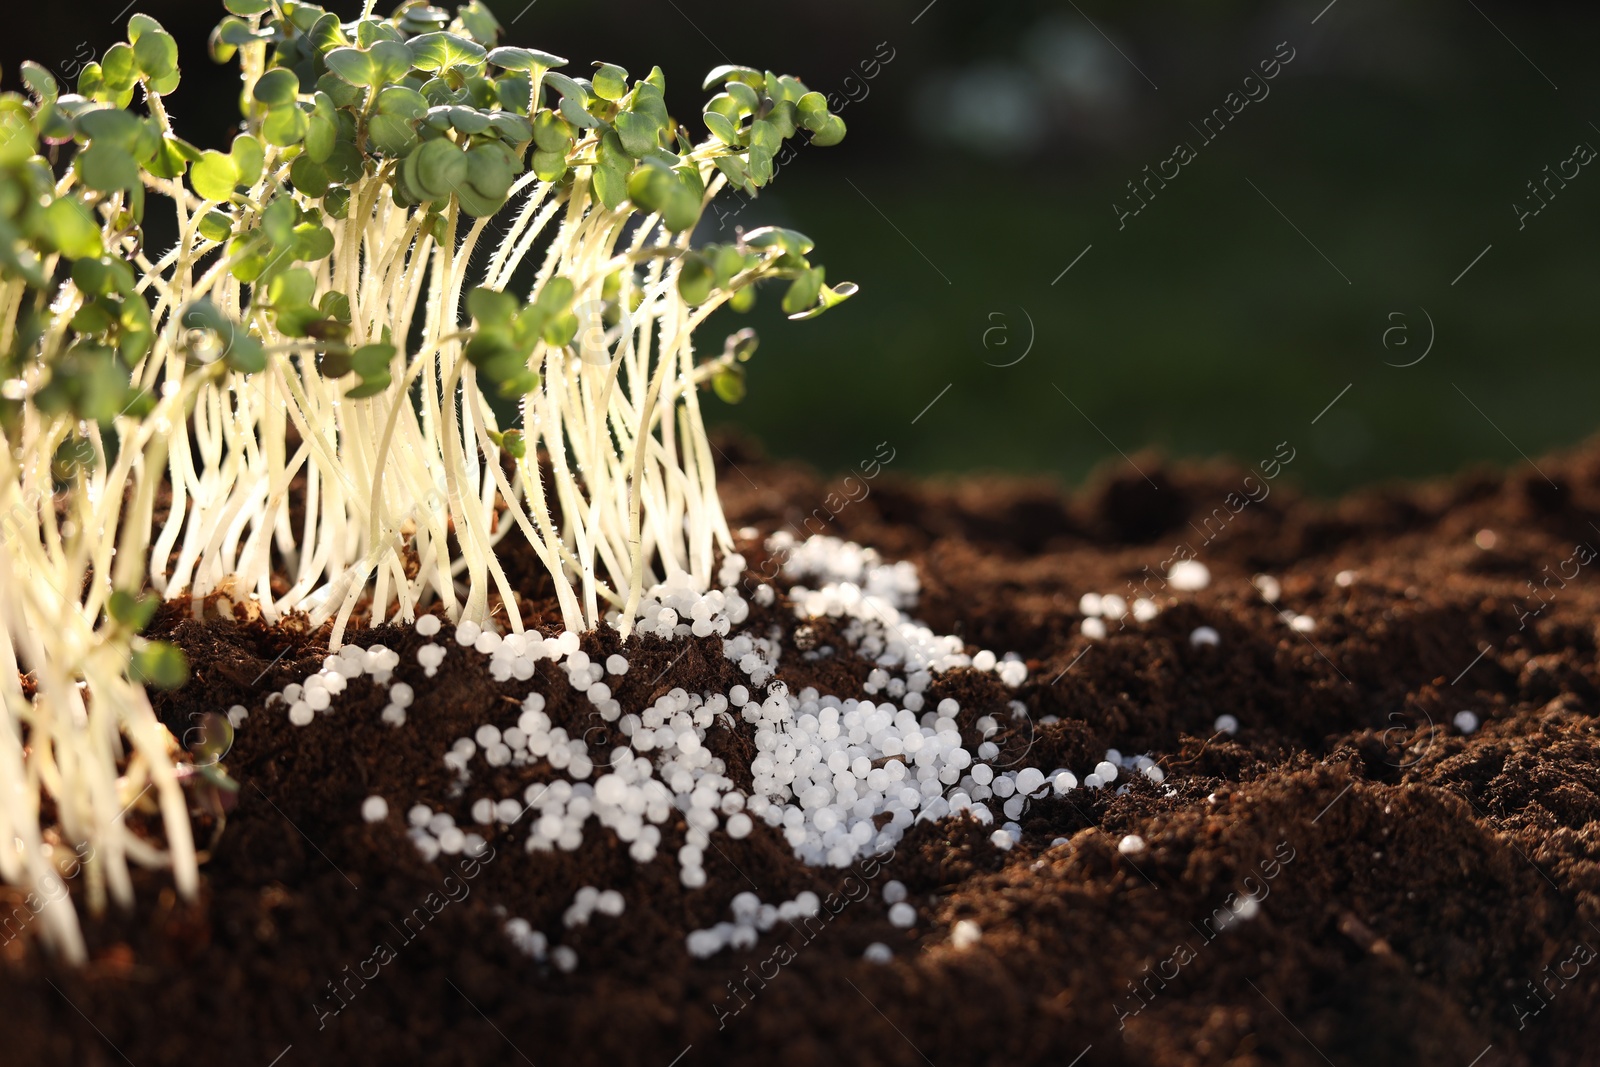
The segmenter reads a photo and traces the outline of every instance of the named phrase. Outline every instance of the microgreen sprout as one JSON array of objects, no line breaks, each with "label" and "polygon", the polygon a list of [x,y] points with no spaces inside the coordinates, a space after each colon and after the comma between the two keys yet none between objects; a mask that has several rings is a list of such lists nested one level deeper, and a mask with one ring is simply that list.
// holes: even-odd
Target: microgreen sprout
[{"label": "microgreen sprout", "polygon": [[[782,279],[790,318],[809,318],[853,294],[853,285],[829,285],[803,234],[769,227],[696,248],[689,237],[713,197],[727,185],[752,195],[772,178],[774,156],[791,136],[837,144],[845,124],[796,78],[730,65],[710,72],[703,138],[666,114],[660,67],[639,78],[608,62],[579,77],[560,56],[500,44],[501,26],[479,0],[452,13],[412,0],[384,19],[367,7],[353,22],[295,0],[226,0],[227,14],[210,38],[212,59],[239,65],[243,127],[228,145],[201,149],[176,133],[163,100],[181,81],[175,39],[144,14],[67,93],[42,66],[23,65],[26,93],[0,93],[0,560],[15,583],[0,608],[6,730],[0,730],[0,783],[0,814],[0,877],[27,886],[42,877],[38,791],[48,791],[65,837],[95,844],[89,900],[133,901],[126,859],[169,865],[185,896],[198,886],[186,802],[144,686],[181,685],[189,670],[177,648],[139,636],[155,609],[143,592],[242,609],[271,623],[299,614],[337,649],[352,622],[409,621],[435,600],[454,623],[523,625],[496,547],[506,536],[525,538],[552,578],[568,630],[614,623],[626,636],[647,588],[678,575],[705,589],[732,541],[719,504],[699,391],[737,401],[754,339],[741,331],[713,358],[698,358],[694,334],[721,305],[748,309],[758,283]],[[129,765],[128,744],[159,799],[168,841],[162,851],[126,830],[117,771]],[[85,953],[69,903],[51,909],[45,939],[70,959]],[[175,215],[177,240],[167,249],[145,243],[152,199]],[[90,454],[57,485],[61,450]],[[516,408],[515,425],[503,426],[493,401]]]}]

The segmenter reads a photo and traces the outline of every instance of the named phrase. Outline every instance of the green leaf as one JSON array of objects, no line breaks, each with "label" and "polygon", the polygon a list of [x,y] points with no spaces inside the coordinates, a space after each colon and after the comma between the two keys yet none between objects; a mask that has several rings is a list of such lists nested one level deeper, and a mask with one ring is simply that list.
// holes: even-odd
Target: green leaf
[{"label": "green leaf", "polygon": [[678,290],[683,299],[690,305],[698,305],[704,303],[711,295],[716,281],[712,267],[702,255],[690,253],[684,257],[678,280]]},{"label": "green leaf", "polygon": [[119,336],[118,347],[124,362],[130,367],[150,349],[154,339],[151,311],[142,296],[135,294],[122,299],[118,319]]},{"label": "green leaf", "polygon": [[465,154],[446,138],[425,142],[405,160],[406,180],[427,200],[444,199],[457,190],[464,179],[468,166]]},{"label": "green leaf", "polygon": [[42,103],[53,103],[59,97],[59,88],[55,78],[47,69],[31,61],[24,61],[21,65],[21,76],[32,94]]},{"label": "green leaf", "polygon": [[826,98],[820,92],[809,92],[800,98],[796,106],[797,120],[802,127],[814,133],[819,131],[825,124],[828,116]]},{"label": "green leaf", "polygon": [[83,294],[94,296],[103,296],[118,292],[131,292],[133,285],[132,269],[125,262],[107,257],[79,259],[73,263],[71,273],[74,283]]},{"label": "green leaf", "polygon": [[586,107],[592,95],[583,82],[558,73],[548,73],[544,79],[544,83],[557,91],[563,98],[572,100],[582,107]]},{"label": "green leaf", "polygon": [[[349,45],[349,40],[344,32],[338,17],[333,12],[324,12],[318,16],[313,24],[305,33],[306,42],[319,54],[325,54],[335,48]],[[308,6],[308,10],[319,10],[314,8]]]},{"label": "green leaf", "polygon": [[49,243],[69,259],[101,256],[104,250],[100,228],[87,208],[75,198],[69,196],[56,199],[45,208],[41,216],[43,235]]},{"label": "green leaf", "polygon": [[261,218],[262,231],[273,245],[280,249],[290,244],[294,238],[294,226],[299,220],[298,208],[290,197],[282,196],[272,199],[263,212]]},{"label": "green leaf", "polygon": [[338,142],[339,124],[336,116],[332,115],[333,109],[330,104],[325,110],[331,114],[325,114],[322,104],[327,99],[325,94],[319,94],[320,98],[308,118],[305,140],[305,157],[316,163],[325,162],[334,152]]},{"label": "green leaf", "polygon": [[516,429],[510,429],[501,434],[499,442],[506,452],[515,459],[522,460],[526,458],[527,452],[526,441],[521,431]]},{"label": "green leaf", "polygon": [[628,196],[640,209],[657,214],[662,211],[674,185],[674,177],[669,168],[646,161],[635,168],[628,178],[627,187]]},{"label": "green leaf", "polygon": [[817,304],[807,310],[787,316],[792,320],[798,321],[810,319],[822,314],[831,308],[844,301],[858,292],[858,287],[854,283],[844,282],[835,287],[821,286]]},{"label": "green leaf", "polygon": [[[550,182],[558,181],[565,173],[567,168],[566,155],[564,151],[553,151],[535,150],[531,157],[531,168],[541,181]],[[601,172],[598,167],[595,172],[597,177]]]},{"label": "green leaf", "polygon": [[391,376],[385,372],[366,379],[346,392],[345,396],[350,399],[363,399],[378,395],[385,391],[391,383]]},{"label": "green leaf", "polygon": [[135,682],[166,690],[173,690],[181,687],[189,678],[189,664],[183,652],[175,646],[165,642],[151,641],[145,644],[132,655],[128,676]]},{"label": "green leaf", "polygon": [[730,244],[717,247],[704,249],[705,253],[710,256],[716,282],[719,287],[724,287],[747,266],[746,257]]},{"label": "green leaf", "polygon": [[325,315],[346,324],[352,322],[352,313],[348,296],[335,290],[328,290],[319,298],[318,307]]},{"label": "green leaf", "polygon": [[172,93],[178,86],[180,79],[179,73],[176,69],[166,74],[160,75],[150,75],[144,80],[149,92],[158,95],[164,95]]},{"label": "green leaf", "polygon": [[521,115],[502,110],[495,110],[489,114],[489,127],[492,132],[496,133],[509,145],[524,145],[532,140],[533,134],[532,124]]},{"label": "green leaf", "polygon": [[232,234],[233,221],[227,214],[217,211],[211,211],[200,218],[197,227],[201,236],[208,240],[220,243],[227,240]]},{"label": "green leaf", "polygon": [[[772,107],[766,117],[766,121],[772,125],[777,136],[779,143],[795,134],[796,130],[796,112],[794,103],[783,101]],[[776,152],[778,146],[773,146]]]},{"label": "green leaf", "polygon": [[594,168],[592,180],[597,194],[608,209],[615,209],[628,199],[629,183],[629,173],[626,169],[610,166],[599,166]]},{"label": "green leaf", "polygon": [[231,198],[240,177],[237,165],[231,157],[213,150],[206,150],[190,169],[190,182],[196,193],[205,200],[222,202]]},{"label": "green leaf", "polygon": [[178,49],[174,37],[156,28],[140,35],[133,43],[134,58],[141,71],[151,78],[168,78],[177,72]]},{"label": "green leaf", "polygon": [[723,93],[712,97],[707,103],[704,110],[707,113],[717,113],[737,125],[743,116],[738,102],[730,95]]},{"label": "green leaf", "polygon": [[418,144],[418,136],[411,122],[399,116],[386,114],[376,114],[369,120],[368,131],[369,141],[374,148],[386,155],[397,157],[403,156]]},{"label": "green leaf", "polygon": [[364,157],[357,149],[353,140],[341,140],[335,143],[333,151],[327,159],[320,164],[328,174],[330,182],[353,183],[363,175]]},{"label": "green leaf", "polygon": [[810,143],[820,147],[829,147],[840,143],[846,135],[846,125],[840,117],[830,114],[820,129],[813,134]]},{"label": "green leaf", "polygon": [[278,330],[286,336],[297,337],[307,337],[312,335],[313,329],[323,319],[318,310],[311,306],[306,305],[286,308],[276,312],[274,318]]},{"label": "green leaf", "polygon": [[70,320],[70,327],[79,334],[85,336],[102,334],[113,326],[115,320],[111,312],[110,301],[92,301],[82,305]]},{"label": "green leaf", "polygon": [[515,297],[510,294],[482,287],[475,287],[468,291],[467,304],[470,315],[482,325],[503,327],[509,324],[519,308]]},{"label": "green leaf", "polygon": [[77,117],[75,125],[81,134],[93,141],[114,145],[131,152],[139,141],[143,124],[139,117],[127,111],[111,108],[97,108],[83,112]]},{"label": "green leaf", "polygon": [[570,279],[559,274],[550,278],[540,292],[535,303],[537,307],[548,315],[555,315],[566,311],[570,306],[575,294],[575,285]]},{"label": "green leaf", "polygon": [[233,334],[224,358],[231,370],[247,374],[260,372],[266,365],[266,357],[260,341],[239,329]]},{"label": "green leaf", "polygon": [[787,315],[797,315],[811,308],[818,300],[824,278],[824,268],[816,267],[803,273],[792,282],[782,301],[782,308]]},{"label": "green leaf", "polygon": [[747,362],[752,358],[758,347],[759,341],[755,330],[747,327],[727,337],[725,341],[725,351],[730,353],[741,363]]},{"label": "green leaf", "polygon": [[744,235],[744,242],[746,246],[763,250],[776,247],[798,256],[804,256],[814,248],[814,243],[809,237],[795,230],[772,226],[766,226],[750,231]]},{"label": "green leaf", "polygon": [[661,92],[653,83],[644,82],[637,85],[631,97],[630,110],[652,118],[658,127],[666,127],[671,120]]},{"label": "green leaf", "polygon": [[405,32],[413,34],[439,28],[449,24],[450,14],[444,9],[425,2],[403,4],[397,13],[401,19],[401,27]]},{"label": "green leaf", "polygon": [[734,365],[720,370],[714,376],[712,381],[713,389],[717,396],[725,402],[731,405],[740,403],[746,397],[746,385],[742,366]]},{"label": "green leaf", "polygon": [[0,167],[10,168],[22,163],[35,154],[37,147],[37,135],[31,118],[21,101],[11,101],[12,106],[6,106],[6,102],[0,97]]},{"label": "green leaf", "polygon": [[335,76],[352,85],[359,86],[368,86],[374,84],[376,66],[370,54],[362,50],[347,47],[333,50],[323,57],[328,68]]},{"label": "green leaf", "polygon": [[100,65],[102,77],[107,88],[118,93],[131,89],[138,77],[138,70],[133,49],[127,45],[118,43],[111,46],[104,55]]},{"label": "green leaf", "polygon": [[351,362],[353,369],[365,379],[369,379],[381,374],[387,375],[392,360],[396,351],[394,345],[383,343],[369,343],[358,348],[352,353]]},{"label": "green leaf", "polygon": [[139,596],[123,590],[116,590],[108,600],[107,613],[118,624],[134,633],[140,632],[148,625],[160,603],[160,598],[153,595]]},{"label": "green leaf", "polygon": [[745,83],[738,81],[731,81],[726,88],[726,92],[737,104],[742,114],[756,114],[760,108],[760,100],[755,90]]},{"label": "green leaf", "polygon": [[659,147],[658,141],[660,128],[652,118],[633,112],[624,111],[617,114],[615,120],[615,128],[625,150],[634,158],[642,158],[653,149]]},{"label": "green leaf", "polygon": [[299,80],[294,71],[282,67],[267,71],[258,79],[253,91],[254,99],[271,108],[275,108],[293,104],[297,99],[300,89]]},{"label": "green leaf", "polygon": [[428,112],[429,106],[426,100],[419,92],[406,86],[390,85],[380,90],[376,102],[376,110],[381,114],[411,120],[420,119]]},{"label": "green leaf", "polygon": [[706,111],[703,116],[707,129],[723,143],[732,146],[738,146],[742,144],[736,125],[728,118],[720,113],[712,111]]},{"label": "green leaf", "polygon": [[309,155],[303,155],[290,164],[290,180],[298,190],[309,197],[321,197],[328,192],[328,169]]},{"label": "green leaf", "polygon": [[199,158],[199,151],[181,140],[171,137],[163,137],[156,153],[146,164],[146,169],[155,176],[168,179],[179,178],[185,173],[190,162]]},{"label": "green leaf", "polygon": [[243,17],[247,17],[268,11],[271,7],[270,0],[224,0],[224,6],[232,14]]},{"label": "green leaf", "polygon": [[296,105],[288,105],[269,111],[262,125],[262,135],[269,144],[281,147],[288,147],[298,144],[305,137],[308,127],[308,115]]},{"label": "green leaf", "polygon": [[131,155],[119,146],[109,143],[89,145],[77,158],[77,170],[83,182],[91,188],[105,192],[132,188],[140,183],[139,167]]},{"label": "green leaf", "polygon": [[627,93],[627,71],[618,65],[596,61],[595,65],[597,69],[592,80],[595,94],[603,99],[614,101],[621,99]]},{"label": "green leaf", "polygon": [[182,337],[190,365],[204,366],[225,359],[228,367],[243,374],[252,374],[265,369],[268,362],[259,342],[230,320],[207,298],[186,304],[177,317],[186,332]]},{"label": "green leaf", "polygon": [[487,53],[487,61],[506,70],[536,72],[544,71],[565,66],[568,61],[561,57],[537,50],[513,47],[501,47]]},{"label": "green leaf", "polygon": [[750,67],[730,64],[725,64],[714,68],[706,76],[702,84],[702,90],[708,90],[713,86],[734,80],[756,86],[763,85],[765,80],[761,73]]},{"label": "green leaf", "polygon": [[465,178],[466,182],[473,190],[486,199],[503,201],[515,177],[518,158],[501,144],[491,143],[473,148],[466,153],[468,166]]},{"label": "green leaf", "polygon": [[597,128],[602,126],[602,122],[593,115],[574,97],[563,97],[560,103],[559,110],[562,116],[572,124],[581,128]]},{"label": "green leaf", "polygon": [[747,152],[747,171],[750,182],[757,187],[764,186],[772,179],[774,172],[774,153],[770,148],[752,145]]},{"label": "green leaf", "polygon": [[295,260],[313,262],[324,258],[331,254],[335,244],[334,237],[331,231],[319,223],[303,222],[295,227],[295,237],[293,245]]},{"label": "green leaf", "polygon": [[[698,220],[701,208],[701,198],[702,190],[697,176],[686,170],[668,170],[658,167],[671,178],[670,184],[660,187],[664,194],[655,210],[659,212],[663,223],[669,231],[680,232],[691,229]],[[630,179],[630,196],[633,190]]]},{"label": "green leaf", "polygon": [[480,70],[487,58],[487,52],[482,46],[469,39],[445,32],[434,32],[411,38],[407,43],[413,56],[413,64],[420,69],[431,71],[442,71],[462,64]]},{"label": "green leaf", "polygon": [[751,123],[750,134],[750,143],[752,147],[766,150],[770,154],[775,153],[781,149],[783,138],[775,125],[767,119],[758,119]]},{"label": "green leaf", "polygon": [[309,270],[303,267],[293,267],[273,277],[267,288],[268,302],[275,309],[311,307],[315,289],[315,279]]},{"label": "green leaf", "polygon": [[474,39],[485,45],[492,44],[498,37],[501,31],[501,26],[488,7],[479,0],[471,0],[458,9],[457,16],[463,26]]},{"label": "green leaf", "polygon": [[253,35],[248,25],[241,20],[232,16],[224,18],[212,31],[208,41],[208,50],[214,62],[221,64],[231,61],[237,53],[239,46],[253,41]]},{"label": "green leaf", "polygon": [[576,316],[568,311],[549,319],[544,328],[542,335],[546,343],[554,347],[564,347],[575,337],[580,324]]},{"label": "green leaf", "polygon": [[230,157],[236,169],[238,185],[252,186],[260,177],[264,161],[264,149],[259,140],[248,134],[242,134],[235,137],[231,146]]},{"label": "green leaf", "polygon": [[407,76],[414,64],[413,52],[407,45],[397,41],[381,40],[372,44],[368,50],[371,59],[373,80],[369,84],[376,86],[385,86],[399,82]]},{"label": "green leaf", "polygon": [[128,20],[128,40],[130,44],[136,44],[145,34],[164,32],[161,23],[153,17],[143,13],[134,13]]},{"label": "green leaf", "polygon": [[570,149],[577,129],[550,110],[541,110],[533,121],[533,139],[538,148],[543,151],[564,153]]},{"label": "green leaf", "polygon": [[450,106],[442,109],[429,109],[435,112],[443,112],[450,126],[460,132],[471,136],[483,133],[489,128],[489,119],[487,115],[473,108],[462,106]]}]

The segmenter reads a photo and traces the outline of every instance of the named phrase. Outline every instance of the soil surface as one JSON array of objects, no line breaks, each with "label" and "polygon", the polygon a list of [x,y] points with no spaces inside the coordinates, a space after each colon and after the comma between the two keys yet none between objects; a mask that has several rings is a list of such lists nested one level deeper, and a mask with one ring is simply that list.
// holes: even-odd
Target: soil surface
[{"label": "soil surface", "polygon": [[[439,754],[482,721],[507,719],[530,688],[548,694],[550,717],[577,735],[599,721],[563,678],[494,684],[476,653],[450,654],[436,679],[422,678],[410,630],[357,634],[396,649],[419,696],[402,730],[381,723],[382,691],[355,681],[335,713],[298,729],[262,698],[315,669],[326,652],[315,636],[165,613],[156,626],[187,649],[196,677],[157,708],[180,737],[198,714],[244,703],[252,712],[225,764],[242,789],[206,864],[198,903],[179,901],[162,872],[136,871],[140,908],[86,921],[93,963],[76,972],[44,958],[26,927],[0,948],[3,1064],[514,1064],[774,1065],[1419,1064],[1465,1067],[1591,1063],[1600,1033],[1600,671],[1595,664],[1600,602],[1600,446],[1514,469],[1312,503],[1258,469],[1170,466],[1145,456],[1070,497],[1049,485],[987,479],[935,485],[876,478],[826,529],[918,565],[924,588],[914,616],[979,648],[1022,653],[1031,675],[1017,692],[974,670],[942,675],[931,693],[961,700],[964,733],[986,712],[1008,723],[1001,763],[1088,771],[1109,747],[1155,756],[1167,778],[1035,802],[1022,819],[1025,841],[1004,852],[970,819],[917,825],[892,856],[846,870],[805,867],[760,819],[749,839],[714,834],[704,890],[683,889],[674,857],[684,826],[668,821],[660,858],[642,867],[592,822],[580,852],[525,853],[525,828],[488,832],[494,856],[465,871],[459,856],[426,863],[405,836],[404,806],[419,800],[466,816],[477,786],[504,797],[541,778],[540,764],[487,771],[458,799]],[[724,498],[755,570],[761,534],[820,521],[851,489],[728,441]],[[627,711],[674,686],[704,690],[745,681],[713,638],[685,644],[634,640],[616,695]],[[683,936],[722,919],[739,891],[776,903],[809,888],[827,899],[821,919],[764,934],[755,948],[692,960]],[[1165,605],[1161,615],[1091,642],[1080,633],[1082,593],[1130,593],[1130,581]],[[856,697],[870,665],[847,655],[809,663],[791,649],[780,672],[790,683]],[[579,954],[572,974],[532,961],[500,931],[506,914],[522,916]],[[627,911],[566,931],[560,915],[582,884],[621,889]],[[1178,594],[1158,578],[1176,557],[1191,553],[1211,568],[1206,590]],[[880,890],[899,878],[919,911],[914,929],[892,927]],[[751,727],[712,732],[714,752],[749,759]],[[391,798],[389,818],[368,825],[358,811],[369,794]],[[797,625],[782,596],[749,625]],[[982,927],[978,944],[957,948],[950,931],[963,918]],[[863,948],[881,940],[895,951],[887,965],[862,960]],[[1275,606],[1251,582],[1263,572],[1282,584]],[[590,655],[618,647],[611,633],[584,638]],[[1198,626],[1218,631],[1214,647],[1190,642]],[[533,603],[527,618],[554,619],[553,603]],[[1224,713],[1241,724],[1234,737],[1213,728]],[[1462,710],[1482,721],[1469,735],[1455,724]],[[1147,845],[1125,856],[1117,845],[1131,833]]]}]

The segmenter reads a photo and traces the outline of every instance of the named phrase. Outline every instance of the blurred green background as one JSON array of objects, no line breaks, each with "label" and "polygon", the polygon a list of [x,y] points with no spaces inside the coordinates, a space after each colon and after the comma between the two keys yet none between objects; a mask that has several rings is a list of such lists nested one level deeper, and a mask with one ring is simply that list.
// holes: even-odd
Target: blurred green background
[{"label": "blurred green background", "polygon": [[[719,204],[697,237],[726,240],[735,225],[789,224],[814,237],[831,281],[855,280],[862,295],[815,322],[784,323],[773,291],[751,316],[763,339],[739,408],[706,398],[715,421],[743,426],[775,454],[844,469],[890,442],[898,472],[1051,472],[1073,482],[1120,451],[1264,459],[1285,439],[1298,451],[1288,476],[1321,494],[1382,478],[1444,473],[1479,459],[1510,464],[1581,439],[1595,428],[1599,172],[1572,159],[1580,142],[1600,147],[1591,8],[1465,0],[1376,5],[1367,0],[1230,3],[972,3],[968,0],[760,5],[691,0],[487,0],[515,42],[566,54],[580,73],[596,58],[667,71],[672,112],[697,126],[703,72],[727,60],[796,74],[843,105],[851,135],[836,149],[803,148],[757,202]],[[221,140],[235,119],[233,74],[212,67],[202,44],[221,7],[212,0],[139,0],[181,38],[185,78],[170,107],[201,144]],[[124,0],[14,11],[22,26],[0,44],[8,88],[23,57],[60,68],[119,39]],[[1194,129],[1269,58],[1295,55],[1209,143]],[[1135,217],[1128,183],[1156,169],[1185,140],[1198,154]],[[746,322],[726,311],[708,326],[704,349]],[[354,16],[357,1],[325,5]]]}]

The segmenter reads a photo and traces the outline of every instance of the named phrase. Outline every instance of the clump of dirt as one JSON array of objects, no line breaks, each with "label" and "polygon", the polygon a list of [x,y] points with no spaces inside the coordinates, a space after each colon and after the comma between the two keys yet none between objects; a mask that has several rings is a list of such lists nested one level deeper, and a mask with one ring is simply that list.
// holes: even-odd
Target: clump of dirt
[{"label": "clump of dirt", "polygon": [[[685,890],[672,859],[686,828],[668,820],[658,861],[638,866],[611,833],[590,827],[580,851],[524,852],[525,827],[486,829],[491,855],[425,862],[404,835],[405,806],[418,801],[465,816],[473,796],[512,796],[549,773],[538,764],[481,771],[462,795],[440,754],[483,722],[512,723],[525,693],[543,692],[551,719],[601,753],[624,740],[563,677],[493,683],[476,653],[452,647],[436,678],[423,678],[414,631],[385,627],[356,637],[395,649],[418,698],[403,729],[382,723],[382,691],[360,680],[308,728],[294,728],[262,698],[316,669],[327,651],[312,634],[165,613],[160,624],[189,653],[195,679],[157,708],[178,735],[201,714],[242,703],[252,711],[225,763],[242,790],[205,868],[201,900],[181,903],[159,871],[138,873],[139,909],[88,921],[93,963],[73,972],[39,954],[20,897],[4,897],[0,994],[13,1019],[0,1061],[22,1063],[406,1063],[1065,1064],[1586,1063],[1600,1033],[1600,810],[1596,620],[1600,618],[1600,446],[1521,470],[1309,503],[1277,484],[1269,497],[1238,507],[1242,472],[1219,466],[1147,469],[1152,479],[1111,475],[1074,498],[1043,485],[986,480],[935,485],[883,480],[836,515],[828,530],[916,564],[924,582],[916,617],[977,647],[1021,652],[1030,677],[1017,691],[976,670],[942,675],[930,695],[958,698],[967,741],[983,713],[1007,723],[1000,763],[1088,771],[1110,746],[1155,756],[1166,779],[1036,801],[1022,818],[1024,841],[1004,852],[970,819],[917,824],[893,855],[843,870],[804,867],[761,821],[746,840],[714,835],[705,889]],[[726,443],[739,468],[722,486],[753,574],[770,573],[761,538],[804,521],[830,486],[803,467],[767,463]],[[746,682],[714,639],[672,642],[632,639],[615,698],[634,709],[676,686],[700,692]],[[729,899],[748,889],[774,904],[809,889],[825,899],[817,919],[775,927],[752,949],[692,959],[684,934],[726,919]],[[745,625],[789,633],[780,673],[790,684],[853,697],[870,670],[823,620],[801,642],[833,644],[838,656],[806,659],[782,595]],[[1092,642],[1080,633],[1084,592],[1151,597],[1165,610]],[[507,915],[525,918],[579,954],[571,974],[523,956],[501,931]],[[560,917],[580,885],[619,888],[627,911],[568,931]],[[1200,593],[1173,591],[1163,576],[1182,557],[1204,561],[1212,580]],[[890,925],[881,888],[902,880],[920,917],[910,931]],[[738,775],[753,751],[744,724],[707,739]],[[555,619],[547,589],[528,578],[526,619]],[[389,798],[389,818],[369,825],[358,812],[369,795]],[[622,649],[613,633],[585,637],[591,657]],[[983,936],[962,948],[950,931],[970,918]],[[888,965],[862,960],[873,941],[894,950]],[[1218,632],[1215,646],[1190,640],[1202,625]]]}]

